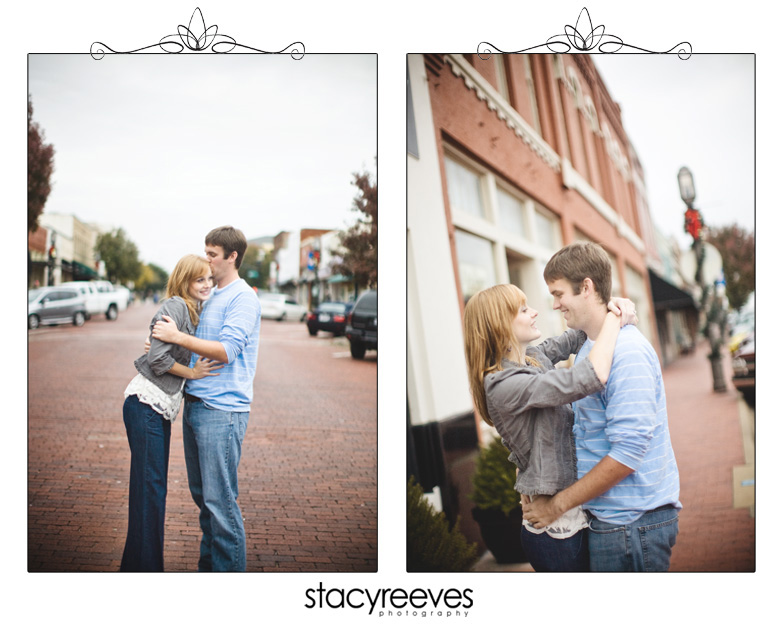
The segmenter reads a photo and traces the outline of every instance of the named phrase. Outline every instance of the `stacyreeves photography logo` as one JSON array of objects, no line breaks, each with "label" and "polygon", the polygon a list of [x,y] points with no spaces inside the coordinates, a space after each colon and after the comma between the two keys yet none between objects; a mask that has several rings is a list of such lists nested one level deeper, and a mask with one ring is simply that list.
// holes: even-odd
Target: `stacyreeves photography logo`
[{"label": "stacyreeves photography logo", "polygon": [[366,588],[327,588],[320,582],[318,588],[308,588],[305,593],[306,598],[305,609],[336,609],[365,610],[370,615],[381,617],[407,616],[412,617],[467,617],[473,605],[473,590],[469,588],[461,590],[453,588],[436,590],[417,588],[410,591],[400,588],[386,588],[373,591]]}]

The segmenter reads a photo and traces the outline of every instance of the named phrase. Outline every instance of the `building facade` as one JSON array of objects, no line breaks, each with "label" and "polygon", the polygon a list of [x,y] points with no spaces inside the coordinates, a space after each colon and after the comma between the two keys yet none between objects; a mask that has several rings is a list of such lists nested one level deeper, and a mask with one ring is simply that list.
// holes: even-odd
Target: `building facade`
[{"label": "building facade", "polygon": [[50,255],[50,251],[54,252],[52,248],[51,237],[50,231],[44,227],[40,226],[34,231],[28,233],[28,289],[38,287],[49,285],[52,264],[49,263]]},{"label": "building facade", "polygon": [[339,251],[341,247],[340,232],[336,230],[311,230],[302,232],[300,254],[300,302],[307,303],[310,309],[314,309],[319,304],[323,302],[351,302],[355,300],[355,288],[353,280],[335,271],[334,264],[340,260],[334,251]]},{"label": "building facade", "polygon": [[283,292],[294,297],[298,303],[310,309],[327,300],[349,302],[355,299],[355,288],[353,280],[334,271],[335,256],[332,251],[340,249],[339,231],[326,229],[302,229],[298,231],[286,231],[278,233],[272,240],[271,291]]},{"label": "building facade", "polygon": [[648,258],[656,258],[656,234],[648,211],[642,168],[624,130],[620,111],[588,55],[522,54],[495,55],[485,60],[476,55],[429,54],[408,56],[408,209],[407,232],[408,335],[407,339],[408,469],[453,520],[459,513],[466,535],[476,540],[467,497],[477,446],[489,433],[473,411],[463,353],[462,314],[465,302],[479,290],[500,283],[514,283],[526,293],[529,304],[539,311],[538,326],[546,338],[566,330],[560,313],[552,310],[552,301],[542,275],[548,259],[563,246],[579,239],[602,244],[612,260],[614,294],[635,301],[641,330],[661,355],[648,270]]},{"label": "building facade", "polygon": [[95,245],[101,230],[95,225],[84,223],[75,216],[70,214],[54,213],[43,213],[40,219],[40,224],[49,232],[50,248],[54,247],[55,255],[50,267],[50,284],[59,284],[64,281],[96,279],[103,276],[101,260],[96,257]]}]

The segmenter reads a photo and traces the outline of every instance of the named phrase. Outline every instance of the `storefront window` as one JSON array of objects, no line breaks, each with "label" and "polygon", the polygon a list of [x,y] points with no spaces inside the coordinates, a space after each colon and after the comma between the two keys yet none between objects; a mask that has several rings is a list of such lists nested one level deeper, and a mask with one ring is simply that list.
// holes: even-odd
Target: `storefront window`
[{"label": "storefront window", "polygon": [[[644,278],[641,274],[628,265],[626,265],[625,270],[627,293],[628,298],[632,300],[635,304],[638,320],[638,329],[651,341],[651,329],[650,314],[648,305],[647,288]],[[614,290],[615,295],[619,290]]]},{"label": "storefront window", "polygon": [[535,211],[535,218],[538,241],[540,245],[552,250],[557,250],[560,248],[559,243],[559,239],[556,232],[556,221],[549,216],[539,211]]},{"label": "storefront window", "polygon": [[493,255],[492,242],[461,230],[456,230],[455,235],[460,280],[463,297],[465,302],[476,293],[497,283]]},{"label": "storefront window", "polygon": [[507,232],[527,239],[527,234],[525,224],[524,208],[521,202],[516,198],[499,188],[498,191],[498,202],[500,226]]},{"label": "storefront window", "polygon": [[455,161],[447,156],[445,163],[449,201],[452,209],[460,211],[484,218],[485,214],[483,209],[480,178],[478,174]]}]

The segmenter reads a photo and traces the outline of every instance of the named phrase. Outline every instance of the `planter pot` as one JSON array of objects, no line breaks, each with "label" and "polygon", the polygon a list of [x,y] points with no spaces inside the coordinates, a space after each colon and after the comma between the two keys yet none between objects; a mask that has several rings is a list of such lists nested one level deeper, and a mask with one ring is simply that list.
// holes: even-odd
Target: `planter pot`
[{"label": "planter pot", "polygon": [[520,537],[522,522],[522,508],[515,508],[508,516],[499,510],[492,510],[473,508],[472,513],[473,518],[478,523],[483,542],[499,564],[521,563],[529,561],[520,543]]}]

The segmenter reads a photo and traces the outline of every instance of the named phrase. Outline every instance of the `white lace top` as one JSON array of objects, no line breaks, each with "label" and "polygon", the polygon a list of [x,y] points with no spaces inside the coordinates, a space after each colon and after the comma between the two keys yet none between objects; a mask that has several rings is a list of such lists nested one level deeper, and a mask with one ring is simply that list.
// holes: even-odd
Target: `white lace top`
[{"label": "white lace top", "polygon": [[[567,511],[552,523],[540,529],[534,528],[527,520],[523,519],[523,525],[527,531],[537,534],[546,533],[550,536],[557,539],[564,539],[572,536],[580,530],[588,526],[588,517],[580,505]],[[531,499],[535,500],[537,496],[532,496]]]},{"label": "white lace top", "polygon": [[183,389],[184,379],[182,379],[182,383],[179,390],[175,393],[170,395],[165,392],[148,379],[141,374],[137,374],[131,381],[125,390],[124,394],[126,398],[132,395],[136,395],[142,403],[147,404],[164,418],[173,422],[175,420],[181,404],[183,396]]}]

